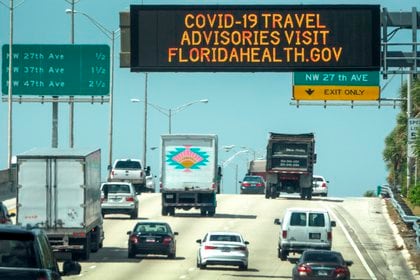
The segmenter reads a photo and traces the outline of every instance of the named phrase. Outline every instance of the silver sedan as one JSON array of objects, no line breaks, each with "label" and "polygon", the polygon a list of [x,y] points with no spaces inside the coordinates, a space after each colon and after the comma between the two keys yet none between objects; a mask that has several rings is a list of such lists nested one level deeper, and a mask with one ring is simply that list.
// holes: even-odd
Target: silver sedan
[{"label": "silver sedan", "polygon": [[205,269],[207,265],[216,265],[239,266],[239,269],[243,270],[247,270],[248,266],[248,260],[249,252],[247,246],[249,242],[244,240],[241,234],[234,232],[208,232],[203,239],[195,241],[200,244],[197,259],[197,266],[201,269]]}]

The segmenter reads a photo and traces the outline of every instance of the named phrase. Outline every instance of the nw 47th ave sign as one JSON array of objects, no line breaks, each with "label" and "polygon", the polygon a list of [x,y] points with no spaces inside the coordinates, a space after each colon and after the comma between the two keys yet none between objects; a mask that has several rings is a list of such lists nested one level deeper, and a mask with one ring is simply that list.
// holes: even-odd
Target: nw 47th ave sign
[{"label": "nw 47th ave sign", "polygon": [[293,86],[293,99],[298,100],[358,100],[371,101],[380,99],[379,75],[379,71],[357,72],[297,72],[293,74],[294,85]]},{"label": "nw 47th ave sign", "polygon": [[[12,86],[13,84],[12,93],[15,96],[27,96],[31,95],[42,96],[101,96],[109,94],[110,71],[110,48],[106,45],[31,45],[15,44],[12,50]],[[3,45],[2,54],[2,92],[4,96],[8,93],[9,45]]]}]

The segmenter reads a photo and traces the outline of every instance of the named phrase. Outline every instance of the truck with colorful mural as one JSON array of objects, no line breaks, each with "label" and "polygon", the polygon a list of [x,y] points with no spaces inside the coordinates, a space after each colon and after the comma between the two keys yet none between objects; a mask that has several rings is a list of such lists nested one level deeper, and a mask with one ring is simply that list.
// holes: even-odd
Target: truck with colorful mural
[{"label": "truck with colorful mural", "polygon": [[279,197],[281,192],[289,193],[298,193],[302,199],[311,199],[313,186],[313,167],[316,162],[315,143],[315,138],[313,133],[297,134],[290,134],[270,133],[267,146],[266,165],[266,188],[265,195],[266,199]]},{"label": "truck with colorful mural", "polygon": [[216,194],[219,193],[221,174],[221,169],[218,165],[218,140],[217,135],[181,134],[174,135],[161,135],[161,166],[160,189],[162,197],[162,215],[175,215],[175,209],[181,209],[185,210],[196,209],[200,209],[201,216],[214,216],[216,212]]}]

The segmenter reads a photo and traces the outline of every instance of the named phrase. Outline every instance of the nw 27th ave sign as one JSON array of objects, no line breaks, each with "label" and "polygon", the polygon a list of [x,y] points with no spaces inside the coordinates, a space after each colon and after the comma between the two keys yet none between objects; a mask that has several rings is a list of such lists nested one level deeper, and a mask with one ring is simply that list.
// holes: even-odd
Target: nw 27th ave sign
[{"label": "nw 27th ave sign", "polygon": [[130,10],[131,62],[131,71],[246,71],[250,72],[269,71],[294,71],[379,70],[380,66],[380,5],[260,5],[256,6],[226,5],[132,5]]}]

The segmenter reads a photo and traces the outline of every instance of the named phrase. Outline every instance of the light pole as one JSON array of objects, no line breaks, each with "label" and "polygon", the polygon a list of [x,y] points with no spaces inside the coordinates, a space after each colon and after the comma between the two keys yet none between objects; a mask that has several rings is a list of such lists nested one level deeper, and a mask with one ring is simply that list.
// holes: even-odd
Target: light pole
[{"label": "light pole", "polygon": [[105,36],[111,40],[111,48],[110,70],[111,72],[109,88],[110,88],[109,103],[109,144],[108,167],[108,171],[112,165],[113,137],[113,102],[114,80],[114,50],[115,40],[120,30],[119,28],[112,31],[106,28],[96,20],[87,14],[83,12],[77,11],[73,9],[66,9],[65,12],[72,15],[76,14],[80,14],[84,16],[92,22]]},{"label": "light pole", "polygon": [[169,134],[171,134],[172,130],[172,116],[179,112],[183,111],[184,110],[188,107],[194,104],[201,103],[208,103],[208,99],[204,99],[193,101],[190,102],[179,106],[174,108],[165,108],[161,106],[152,103],[146,102],[148,101],[133,98],[132,100],[131,98],[131,102],[135,103],[142,102],[146,103],[147,105],[152,107],[163,114],[167,116],[169,121]]}]

